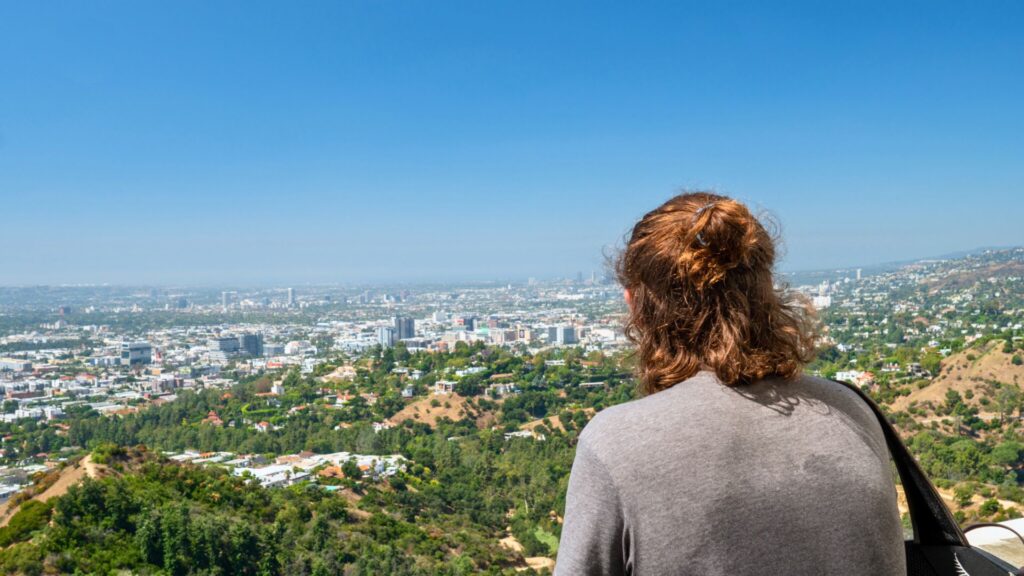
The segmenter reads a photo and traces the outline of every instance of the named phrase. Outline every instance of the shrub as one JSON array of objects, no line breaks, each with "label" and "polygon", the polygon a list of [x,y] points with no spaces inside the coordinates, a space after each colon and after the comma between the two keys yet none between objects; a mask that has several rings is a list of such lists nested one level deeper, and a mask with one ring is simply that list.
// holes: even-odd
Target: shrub
[{"label": "shrub", "polygon": [[125,450],[121,447],[112,443],[103,443],[96,446],[92,453],[92,460],[98,464],[107,464],[117,459],[125,454]]},{"label": "shrub", "polygon": [[999,444],[992,450],[991,454],[996,463],[1005,466],[1012,466],[1018,463],[1024,450],[1024,446],[1018,442],[1014,441],[1007,441]]},{"label": "shrub", "polygon": [[46,525],[49,521],[52,510],[52,504],[47,503],[36,500],[31,500],[24,503],[11,518],[7,525],[0,529],[0,547],[5,547],[13,543],[28,540],[32,533]]},{"label": "shrub", "polygon": [[982,504],[979,508],[979,514],[982,516],[990,516],[1000,511],[1000,506],[997,500],[993,498],[991,498],[982,503]]},{"label": "shrub", "polygon": [[970,485],[966,484],[959,484],[954,491],[954,498],[957,505],[962,508],[969,506],[974,492]]}]

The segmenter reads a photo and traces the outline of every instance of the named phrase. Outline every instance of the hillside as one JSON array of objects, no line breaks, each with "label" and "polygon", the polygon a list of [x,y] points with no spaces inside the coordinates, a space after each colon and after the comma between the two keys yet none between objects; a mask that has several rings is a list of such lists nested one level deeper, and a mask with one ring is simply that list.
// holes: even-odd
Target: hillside
[{"label": "hillside", "polygon": [[[46,503],[29,500],[12,518],[10,527],[0,528],[0,574],[111,573],[168,574],[390,574],[406,576],[482,573],[511,576],[551,560],[529,557],[500,543],[497,531],[469,521],[462,515],[428,509],[419,499],[437,489],[427,480],[414,476],[381,485],[348,480],[348,485],[364,496],[356,497],[348,488],[331,492],[312,487],[300,489],[264,489],[217,466],[207,467],[174,463],[141,448],[115,451],[106,459],[112,471],[93,478],[83,472],[79,483],[64,487]],[[70,467],[62,479],[91,468],[86,460],[81,467]],[[401,504],[418,506],[415,516],[395,511]]]},{"label": "hillside", "polygon": [[481,410],[474,406],[468,398],[455,393],[444,395],[436,395],[419,399],[411,402],[387,420],[396,425],[410,419],[434,427],[444,418],[457,421],[467,418],[475,420],[478,427],[485,428],[495,420],[493,414],[487,411]]},{"label": "hillside", "polygon": [[90,454],[78,461],[68,465],[37,483],[34,489],[35,493],[26,499],[17,501],[9,500],[0,505],[0,527],[6,526],[24,503],[30,501],[46,502],[55,497],[63,496],[71,486],[78,484],[84,477],[97,478],[108,469],[104,466],[93,462]]},{"label": "hillside", "polygon": [[953,270],[939,278],[933,279],[923,283],[930,294],[935,294],[945,290],[953,290],[970,287],[987,278],[996,278],[1019,277],[1024,275],[1024,263],[1012,260],[1004,262],[995,262],[975,269]]},{"label": "hillside", "polygon": [[[899,397],[890,405],[894,411],[905,411],[912,407],[923,408],[932,411],[944,404],[948,391],[954,390],[964,398],[964,403],[979,408],[979,415],[987,419],[998,416],[995,383],[1021,385],[1024,381],[1024,365],[1014,365],[1013,354],[1004,352],[1002,342],[992,341],[980,347],[966,349],[950,356],[942,361],[939,373],[928,385],[913,390],[909,395]],[[987,407],[981,399],[988,399]]]}]

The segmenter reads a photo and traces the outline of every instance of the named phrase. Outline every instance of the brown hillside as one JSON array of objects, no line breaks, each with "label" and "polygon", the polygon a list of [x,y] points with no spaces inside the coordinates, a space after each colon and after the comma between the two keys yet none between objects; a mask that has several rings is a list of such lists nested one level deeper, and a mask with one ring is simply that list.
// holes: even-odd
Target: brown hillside
[{"label": "brown hillside", "polygon": [[[439,420],[446,417],[454,421],[458,421],[467,418],[477,419],[479,415],[477,410],[469,404],[468,399],[456,393],[442,395],[434,395],[411,402],[388,420],[395,424],[399,424],[409,419],[427,424],[432,427],[436,425]],[[432,399],[440,402],[439,406],[432,406]]]},{"label": "brown hillside", "polygon": [[893,410],[905,410],[915,402],[921,407],[930,403],[934,407],[942,405],[948,390],[955,390],[964,396],[969,389],[975,397],[964,402],[978,406],[983,415],[994,414],[995,406],[984,407],[979,404],[980,397],[988,397],[994,401],[992,382],[1020,385],[1024,383],[1024,366],[1015,366],[1011,360],[1013,355],[1002,352],[1002,341],[992,341],[981,347],[968,349],[952,355],[943,360],[939,373],[930,384],[921,389],[915,389],[910,395],[901,397],[892,403]]},{"label": "brown hillside", "polygon": [[950,290],[967,288],[982,280],[992,277],[1002,278],[1012,276],[1020,276],[1024,271],[1024,263],[1016,261],[1010,261],[1001,263],[994,263],[982,268],[966,270],[955,270],[946,274],[940,279],[934,280],[926,283],[929,289],[929,293],[934,294],[942,290]]},{"label": "brown hillside", "polygon": [[[106,470],[105,466],[92,462],[91,455],[87,455],[78,462],[67,466],[59,471],[55,480],[40,492],[32,496],[29,500],[47,501],[52,498],[64,495],[70,486],[76,484],[87,476],[97,478]],[[0,527],[5,527],[20,505],[11,506],[11,500],[0,504]]]},{"label": "brown hillside", "polygon": [[[565,431],[564,423],[562,423],[559,415],[554,414],[547,417],[550,423],[549,428],[553,430]],[[539,418],[528,422],[519,427],[522,430],[534,430],[539,426],[544,425],[543,418]],[[596,411],[591,406],[583,409],[588,415],[592,417]]]}]

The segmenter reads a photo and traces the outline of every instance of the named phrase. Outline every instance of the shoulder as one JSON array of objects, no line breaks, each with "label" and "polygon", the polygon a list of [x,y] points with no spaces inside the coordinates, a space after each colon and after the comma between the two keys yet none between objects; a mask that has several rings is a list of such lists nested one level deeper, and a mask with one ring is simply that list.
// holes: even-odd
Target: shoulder
[{"label": "shoulder", "polygon": [[803,375],[794,380],[800,385],[812,391],[824,401],[834,407],[859,416],[864,422],[871,423],[877,420],[871,408],[861,396],[847,385],[839,382],[809,375]]},{"label": "shoulder", "polygon": [[868,438],[879,453],[887,453],[885,436],[881,424],[872,408],[863,397],[847,385],[836,381],[810,376],[801,376],[796,379],[797,385],[807,391],[807,395],[816,398],[850,425],[859,430]]},{"label": "shoulder", "polygon": [[581,433],[579,444],[599,450],[613,450],[635,442],[641,442],[652,435],[657,436],[668,423],[686,421],[687,413],[704,411],[722,385],[711,373],[700,373],[693,377],[665,390],[603,409],[590,420]]}]

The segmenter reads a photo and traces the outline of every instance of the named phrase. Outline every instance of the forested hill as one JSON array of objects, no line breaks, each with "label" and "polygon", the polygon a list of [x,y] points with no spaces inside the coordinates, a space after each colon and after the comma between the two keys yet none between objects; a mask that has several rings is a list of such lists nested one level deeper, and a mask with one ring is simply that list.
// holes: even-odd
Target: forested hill
[{"label": "forested hill", "polygon": [[[359,364],[353,379],[333,379],[329,367],[309,376],[284,375],[284,395],[267,395],[270,378],[254,377],[228,390],[182,391],[176,400],[117,417],[104,417],[88,411],[71,414],[61,427],[44,425],[22,433],[18,440],[52,452],[83,445],[104,471],[51,500],[17,505],[34,493],[20,494],[0,536],[7,547],[0,551],[0,569],[17,573],[113,573],[120,569],[142,574],[363,574],[428,575],[545,573],[553,566],[576,436],[594,410],[630,398],[632,383],[619,359],[582,356],[576,349],[536,357],[520,356],[477,345],[448,354],[409,354],[400,348]],[[387,478],[346,464],[341,474],[318,467],[312,478],[283,488],[263,488],[217,464],[178,464],[160,453],[190,449],[250,454],[269,459],[293,453],[401,454],[409,465]],[[395,375],[396,365],[419,366],[427,374],[414,386],[425,389],[449,368],[477,365],[485,369],[461,378],[458,392],[402,402],[397,394],[409,382]],[[428,424],[414,410],[456,403],[466,408],[458,422],[444,416]],[[503,398],[486,392],[490,381],[517,381],[522,389]],[[260,433],[250,423],[264,419],[272,429]],[[375,432],[373,422],[395,422]],[[210,413],[217,413],[220,426],[211,422]],[[64,469],[74,468],[72,456]]]}]

